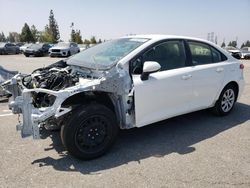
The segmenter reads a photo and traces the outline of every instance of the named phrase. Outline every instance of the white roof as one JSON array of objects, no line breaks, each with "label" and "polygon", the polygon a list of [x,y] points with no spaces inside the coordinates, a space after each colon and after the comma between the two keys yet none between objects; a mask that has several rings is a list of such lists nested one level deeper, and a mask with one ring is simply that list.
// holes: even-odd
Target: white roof
[{"label": "white roof", "polygon": [[146,38],[156,40],[171,39],[185,39],[194,40],[206,42],[210,42],[208,41],[203,39],[192,37],[183,36],[173,35],[156,34],[155,34],[142,34],[138,35],[129,35],[121,38]]}]

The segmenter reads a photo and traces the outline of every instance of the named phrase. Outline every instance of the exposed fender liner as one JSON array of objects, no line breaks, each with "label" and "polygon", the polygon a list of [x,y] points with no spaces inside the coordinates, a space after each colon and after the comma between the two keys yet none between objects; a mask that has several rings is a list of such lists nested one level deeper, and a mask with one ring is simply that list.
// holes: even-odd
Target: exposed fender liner
[{"label": "exposed fender liner", "polygon": [[64,107],[68,108],[70,106],[74,106],[74,105],[78,106],[84,104],[90,103],[92,101],[96,101],[94,102],[100,103],[110,108],[113,110],[117,118],[118,122],[120,128],[126,128],[122,126],[126,125],[124,124],[126,123],[124,118],[122,115],[123,112],[124,114],[124,110],[122,108],[122,104],[121,97],[118,96],[120,95],[115,95],[111,93],[107,92],[99,91],[91,92],[93,91],[87,92],[89,91],[83,91],[70,96],[63,101],[61,107],[60,105],[60,109],[63,109]]},{"label": "exposed fender liner", "polygon": [[112,94],[107,95],[109,96],[113,104],[115,109],[115,113],[119,124],[119,126],[122,130],[123,129],[125,124],[125,121],[122,115],[121,101],[119,97],[117,97],[114,95]]}]

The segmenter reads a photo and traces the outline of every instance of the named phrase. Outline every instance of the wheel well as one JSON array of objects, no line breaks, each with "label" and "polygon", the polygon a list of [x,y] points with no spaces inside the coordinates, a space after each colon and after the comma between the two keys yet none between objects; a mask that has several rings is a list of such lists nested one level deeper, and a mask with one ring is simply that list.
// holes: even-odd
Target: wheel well
[{"label": "wheel well", "polygon": [[236,101],[238,97],[239,88],[238,83],[234,81],[232,81],[228,83],[224,88],[228,87],[229,86],[235,87],[234,88],[236,92]]},{"label": "wheel well", "polygon": [[107,107],[113,111],[115,114],[115,107],[108,93],[104,92],[83,92],[76,94],[72,96],[71,96],[64,101],[61,106],[64,107],[76,107],[80,105],[92,103],[94,102],[105,105]]}]

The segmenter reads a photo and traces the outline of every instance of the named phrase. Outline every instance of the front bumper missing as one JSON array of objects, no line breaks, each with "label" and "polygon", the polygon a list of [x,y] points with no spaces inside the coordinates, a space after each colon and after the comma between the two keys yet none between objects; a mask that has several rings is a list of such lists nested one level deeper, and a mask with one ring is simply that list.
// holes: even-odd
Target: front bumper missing
[{"label": "front bumper missing", "polygon": [[[69,108],[61,108],[61,105],[65,99],[69,97],[72,93],[68,91],[55,91],[44,89],[24,89],[22,92],[22,96],[17,96],[14,101],[13,101],[9,104],[9,108],[12,109],[13,114],[18,114],[22,113],[23,121],[18,125],[17,126],[17,130],[21,130],[21,136],[24,138],[32,135],[34,139],[39,139],[40,137],[40,125],[49,118],[53,116],[57,118],[67,113],[72,110]],[[56,99],[53,105],[49,107],[43,108],[35,108],[32,103],[32,92],[38,92],[45,93],[56,96]]]}]

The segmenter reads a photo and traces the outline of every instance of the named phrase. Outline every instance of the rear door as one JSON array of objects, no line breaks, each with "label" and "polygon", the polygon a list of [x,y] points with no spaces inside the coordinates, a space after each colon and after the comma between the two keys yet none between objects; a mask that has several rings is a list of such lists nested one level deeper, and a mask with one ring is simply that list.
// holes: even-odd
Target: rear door
[{"label": "rear door", "polygon": [[211,106],[215,101],[215,99],[223,83],[225,72],[225,67],[228,63],[225,61],[226,59],[220,52],[213,47],[205,43],[194,41],[187,41],[191,55],[191,60],[193,65],[192,69],[193,97],[193,102],[191,105],[192,111],[205,108]]},{"label": "rear door", "polygon": [[[192,67],[186,67],[186,56],[183,40],[173,40],[164,42],[163,42],[154,46],[147,51],[139,58],[131,62],[133,82],[134,84],[135,108],[136,122],[136,126],[139,127],[155,122],[171,117],[185,113],[190,110],[190,104],[192,101],[192,85],[191,76]],[[149,75],[149,79],[142,81],[140,75],[142,72],[142,66],[145,61],[156,61],[162,66],[160,71]]]}]

